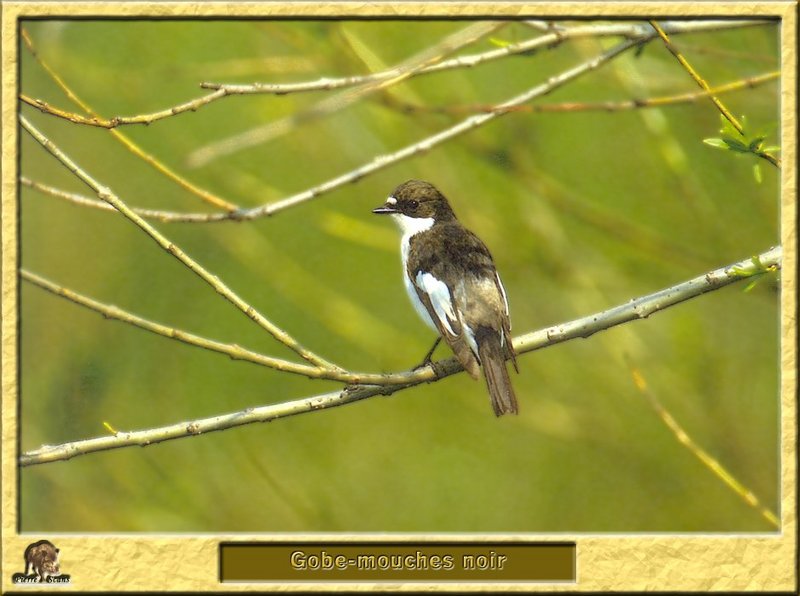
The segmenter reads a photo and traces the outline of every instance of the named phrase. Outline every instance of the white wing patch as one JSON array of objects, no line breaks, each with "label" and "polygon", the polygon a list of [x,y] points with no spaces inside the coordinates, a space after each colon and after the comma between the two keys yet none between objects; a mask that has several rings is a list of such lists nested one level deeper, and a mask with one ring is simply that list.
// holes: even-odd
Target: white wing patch
[{"label": "white wing patch", "polygon": [[464,324],[464,335],[471,350],[476,359],[480,362],[477,343],[472,329],[468,325]]},{"label": "white wing patch", "polygon": [[[506,319],[507,317],[509,328],[510,328],[509,308],[506,293],[504,287],[497,272],[495,272],[496,281],[501,293],[505,309]],[[503,331],[500,335],[501,341],[501,346],[505,348],[505,334]]]},{"label": "white wing patch", "polygon": [[497,284],[500,289],[504,304],[506,316],[509,316],[509,310],[507,296],[503,285],[497,272],[495,272],[495,276]]},{"label": "white wing patch", "polygon": [[429,298],[436,317],[450,335],[456,335],[449,321],[457,321],[456,315],[453,309],[453,305],[449,289],[445,283],[439,280],[429,273],[420,271],[417,275],[415,280],[416,284]]}]

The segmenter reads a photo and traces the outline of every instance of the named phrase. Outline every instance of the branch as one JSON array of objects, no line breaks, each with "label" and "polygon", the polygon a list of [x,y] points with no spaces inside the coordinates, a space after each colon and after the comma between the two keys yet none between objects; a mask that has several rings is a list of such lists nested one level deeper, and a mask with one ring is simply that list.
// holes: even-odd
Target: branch
[{"label": "branch", "polygon": [[[716,96],[712,93],[709,85],[699,74],[673,44],[667,34],[654,19],[649,21],[667,48],[700,87],[702,89],[708,93],[711,100],[726,120],[728,120],[740,135],[745,136],[745,132],[742,125]],[[767,161],[777,168],[780,168],[780,160],[769,153],[761,150],[757,150],[752,152]]]},{"label": "branch", "polygon": [[[473,116],[451,127],[392,153],[374,157],[371,161],[328,181],[275,202],[248,209],[243,209],[226,213],[184,213],[156,210],[135,209],[136,214],[165,222],[204,223],[250,220],[273,215],[283,210],[316,198],[347,184],[356,182],[364,177],[396,163],[424,152],[454,137],[481,126],[497,117],[516,110],[524,103],[547,94],[584,74],[588,73],[632,46],[651,40],[657,34],[650,27],[639,25],[623,26],[615,25],[604,28],[607,35],[626,35],[631,39],[600,55],[558,75],[520,95],[494,107],[491,113]],[[733,27],[760,25],[770,21],[749,20],[745,21],[710,21],[665,23],[664,27],[673,34]],[[89,206],[92,200],[24,179],[24,183],[43,192]],[[558,30],[547,38],[554,44],[554,36],[588,34],[589,27],[575,27],[575,33]]]},{"label": "branch", "polygon": [[[21,37],[30,52],[40,65],[67,97],[87,113],[92,114],[90,118],[56,109],[43,102],[20,95],[21,100],[44,112],[59,116],[73,122],[101,126],[102,119],[91,108],[88,104],[78,97],[60,76],[39,55],[30,37],[25,29],[21,27]],[[184,189],[210,204],[228,211],[236,210],[238,206],[208,191],[197,186],[173,171],[154,157],[146,152],[129,138],[120,131],[112,130],[111,135],[125,146],[128,150]],[[178,106],[169,110],[173,114],[180,113],[183,106]],[[197,109],[199,102],[195,101],[193,106],[187,106],[187,109]]]},{"label": "branch", "polygon": [[[407,380],[403,383],[390,385],[349,385],[342,390],[278,404],[257,407],[213,417],[183,422],[167,426],[133,432],[116,432],[112,435],[51,446],[47,445],[21,454],[19,464],[25,466],[65,460],[84,454],[136,445],[142,446],[258,422],[264,422],[299,414],[341,406],[378,395],[388,395],[427,381],[433,382],[464,370],[455,358],[451,357],[414,372],[383,376],[384,381]],[[598,332],[627,322],[646,318],[669,307],[744,279],[779,269],[783,250],[778,245],[762,253],[687,281],[607,310],[572,321],[523,335],[514,340],[514,348],[519,355],[580,337],[588,337]]]},{"label": "branch", "polygon": [[[525,113],[554,113],[594,111],[613,112],[671,106],[695,102],[712,94],[721,94],[746,89],[750,89],[780,78],[780,71],[773,71],[759,75],[736,80],[705,91],[683,93],[667,96],[617,101],[579,102],[563,102],[547,104],[521,105],[509,110],[505,107],[504,110]],[[388,103],[397,107],[405,113],[412,113],[416,112],[450,114],[479,113],[498,111],[498,106],[490,105],[466,105],[428,106],[401,102],[392,98]]]},{"label": "branch", "polygon": [[[41,100],[20,94],[20,100],[45,113],[79,124],[110,129],[126,125],[148,125],[159,120],[198,110],[208,104],[231,95],[262,94],[282,95],[315,91],[326,91],[389,79],[397,74],[396,68],[360,76],[338,77],[326,77],[313,81],[285,84],[254,83],[246,85],[203,82],[200,87],[213,92],[152,113],[104,118],[88,110],[70,91],[67,95],[93,116],[88,117],[52,106]],[[542,36],[521,42],[513,43],[502,48],[456,58],[423,68],[410,76],[433,73],[456,68],[467,68],[508,56],[529,53],[543,47],[553,47],[568,39],[617,36],[634,37],[643,35],[648,27],[638,24],[615,24],[562,27],[556,27],[554,22],[524,21],[528,25],[546,33]],[[763,24],[768,21],[750,20],[731,21],[715,20],[688,22],[663,22],[663,28],[672,34],[750,26]],[[22,38],[35,57],[64,90],[63,85],[53,71],[38,56],[27,33],[23,28]]]},{"label": "branch", "polygon": [[752,491],[748,489],[731,474],[721,463],[698,445],[663,405],[656,395],[649,387],[641,372],[626,353],[625,358],[628,364],[636,388],[645,398],[662,421],[672,433],[680,444],[684,445],[695,457],[748,505],[754,509],[771,525],[780,530],[780,523],[778,518],[770,509],[763,505]]},{"label": "branch", "polygon": [[115,306],[102,303],[65,287],[59,285],[35,273],[21,269],[20,276],[23,280],[49,292],[102,315],[106,318],[120,321],[156,334],[191,345],[227,355],[233,359],[251,362],[281,371],[304,375],[310,378],[321,378],[324,369],[275,358],[247,350],[235,344],[226,344],[205,338],[186,331],[170,327],[144,318]]},{"label": "branch", "polygon": [[[623,37],[631,39],[643,37],[649,32],[649,27],[639,24],[616,24],[590,25],[555,28],[553,23],[539,27],[545,34],[535,38],[509,44],[502,47],[484,52],[456,57],[421,69],[412,76],[423,75],[461,68],[471,68],[484,63],[511,56],[523,54],[530,55],[540,49],[551,49],[567,40],[586,38]],[[247,84],[230,84],[203,82],[200,86],[206,89],[223,90],[230,94],[262,94],[283,95],[315,91],[326,91],[388,79],[396,75],[397,67],[365,75],[342,77],[325,77],[312,81],[284,84],[257,83]],[[663,26],[673,34],[677,34],[698,31],[708,31],[720,28],[751,26],[755,24],[762,24],[766,21],[699,21],[695,22],[665,22]]]},{"label": "branch", "polygon": [[[412,72],[404,65],[361,78],[355,77],[348,77],[337,79],[322,79],[318,81],[278,86],[258,84],[254,85],[229,85],[222,87],[232,93],[278,93],[283,94],[317,89],[319,85],[328,90],[351,85],[360,80],[370,90],[384,88],[416,73],[426,72],[430,73],[457,67],[470,67],[485,61],[494,59],[525,51],[530,53],[541,47],[554,47],[570,36],[569,31],[575,30],[573,37],[597,36],[597,26],[571,28],[565,31],[557,30],[550,34],[517,45],[510,50],[503,48],[481,54],[456,58],[446,62],[443,69],[440,64],[431,65],[426,69],[424,65]],[[275,137],[286,132],[302,115],[294,115],[207,145],[192,152],[187,159],[189,167],[198,167],[204,165],[217,158],[271,140]],[[618,26],[607,29],[607,33],[613,31],[616,36],[622,35],[630,40],[641,40],[653,34],[649,27],[641,25]],[[713,28],[723,26],[720,22],[711,21],[709,26]],[[336,103],[336,98],[332,98],[331,102]],[[676,32],[683,31],[679,27]]]},{"label": "branch", "polygon": [[169,217],[169,221],[180,222],[208,223],[230,220],[240,221],[257,219],[264,216],[269,216],[316,198],[346,184],[355,182],[366,176],[407,158],[423,153],[444,142],[481,126],[512,111],[513,108],[537,97],[545,95],[572,80],[597,68],[626,50],[655,36],[655,32],[651,32],[646,38],[625,41],[609,50],[562,73],[499,105],[498,110],[490,113],[472,116],[449,128],[390,154],[386,154],[375,157],[370,162],[316,186],[278,201],[251,208],[225,213],[186,213],[179,216]]},{"label": "branch", "polygon": [[237,215],[241,219],[249,220],[272,215],[314,199],[343,185],[356,182],[364,177],[410,157],[426,152],[443,143],[481,126],[512,111],[514,107],[549,93],[568,82],[594,70],[628,49],[639,44],[641,40],[621,42],[609,50],[537,85],[527,91],[508,100],[498,106],[498,111],[471,116],[453,126],[393,153],[375,157],[369,162],[357,168],[321,184],[281,200],[253,208],[240,211]]},{"label": "branch", "polygon": [[365,82],[354,89],[342,92],[326,98],[309,108],[263,125],[208,144],[192,152],[186,161],[190,167],[197,167],[221,156],[230,154],[252,146],[265,143],[286,134],[297,125],[331,114],[357,102],[367,95],[387,88],[411,77],[422,69],[440,62],[444,57],[506,25],[508,22],[482,22],[478,21],[446,37],[437,43],[424,49],[386,72],[387,76]]},{"label": "branch", "polygon": [[[655,20],[649,20],[650,23],[664,43],[667,48],[700,87],[702,89],[708,92],[710,88],[708,84],[690,64],[672,43],[670,39],[666,33]],[[740,134],[744,134],[743,127],[724,105],[713,94],[709,96],[713,103],[722,114],[736,129]]]},{"label": "branch", "polygon": [[195,261],[133,211],[108,188],[102,186],[76,164],[24,117],[20,114],[19,119],[23,128],[52,155],[77,177],[94,191],[100,199],[112,206],[149,236],[159,245],[212,287],[220,294],[280,342],[290,348],[302,358],[321,368],[334,369],[338,368],[302,346],[287,333],[272,323],[237,295],[216,276],[212,274]]},{"label": "branch", "polygon": [[[706,91],[693,92],[668,96],[620,101],[590,102],[565,102],[550,104],[521,105],[507,111],[542,113],[573,112],[594,110],[609,112],[667,106],[692,102],[705,97],[712,93],[721,94],[747,88],[751,89],[771,81],[779,79],[780,71],[773,71],[767,73],[730,82]],[[105,202],[61,189],[29,179],[25,176],[20,176],[20,183],[45,194],[60,198],[81,206],[108,211],[116,211],[112,206]],[[227,219],[217,219],[209,220],[209,214],[189,214],[166,210],[131,208],[135,213],[143,218],[165,222],[198,223],[216,223]],[[430,107],[391,100],[391,105],[407,113],[415,112],[438,113],[467,113],[499,111],[497,106],[456,106]]]},{"label": "branch", "polygon": [[[112,212],[116,212],[115,208],[108,203],[97,199],[93,199],[81,194],[68,191],[35,181],[25,176],[20,176],[19,181],[21,185],[29,187],[42,193],[68,201],[77,205]],[[138,208],[131,208],[131,211],[145,219],[155,220],[163,222],[205,223],[211,223],[224,220],[220,219],[208,222],[206,218],[208,214],[193,214],[198,217],[191,217],[192,214],[186,214],[165,210]]]},{"label": "branch", "polygon": [[73,123],[102,128],[113,129],[123,125],[142,124],[146,125],[161,119],[178,115],[187,112],[193,112],[213,101],[230,94],[224,88],[183,103],[153,113],[130,116],[116,116],[109,119],[96,115],[90,116],[85,116],[55,107],[41,100],[20,93],[19,100],[47,114],[61,118]]}]

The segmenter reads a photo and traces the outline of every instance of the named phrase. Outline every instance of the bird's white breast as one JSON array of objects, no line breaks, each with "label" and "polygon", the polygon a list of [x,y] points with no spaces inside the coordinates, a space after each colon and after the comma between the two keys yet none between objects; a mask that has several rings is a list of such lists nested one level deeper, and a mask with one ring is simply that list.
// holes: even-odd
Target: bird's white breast
[{"label": "bird's white breast", "polygon": [[414,308],[422,320],[432,329],[438,334],[438,330],[426,308],[420,300],[413,282],[409,277],[406,270],[410,240],[416,234],[430,229],[434,223],[434,218],[415,218],[409,217],[403,214],[398,213],[391,215],[401,230],[403,234],[401,241],[401,256],[403,267],[403,275],[404,285],[410,300]]}]

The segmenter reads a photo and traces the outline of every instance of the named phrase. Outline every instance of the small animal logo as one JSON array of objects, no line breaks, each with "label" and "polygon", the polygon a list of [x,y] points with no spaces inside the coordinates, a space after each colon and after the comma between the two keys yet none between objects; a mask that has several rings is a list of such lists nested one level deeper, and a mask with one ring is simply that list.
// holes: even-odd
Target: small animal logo
[{"label": "small animal logo", "polygon": [[13,583],[69,583],[69,575],[62,574],[60,570],[59,556],[60,550],[51,542],[47,540],[41,540],[31,544],[25,549],[24,555],[25,573],[15,573],[12,577]]},{"label": "small animal logo", "polygon": [[25,563],[25,575],[30,575],[33,573],[39,577],[39,581],[45,581],[50,576],[61,576],[58,558],[60,550],[47,540],[42,540],[28,546],[25,551],[24,555]]}]

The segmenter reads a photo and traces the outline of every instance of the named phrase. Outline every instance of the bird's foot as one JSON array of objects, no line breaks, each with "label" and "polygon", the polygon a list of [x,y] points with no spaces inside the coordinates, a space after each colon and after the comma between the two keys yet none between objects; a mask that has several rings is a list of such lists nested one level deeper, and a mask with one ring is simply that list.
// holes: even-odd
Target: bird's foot
[{"label": "bird's foot", "polygon": [[432,357],[433,353],[441,340],[441,336],[437,338],[432,347],[428,352],[421,363],[414,367],[413,366],[413,370],[417,370],[427,366],[432,365]]}]

